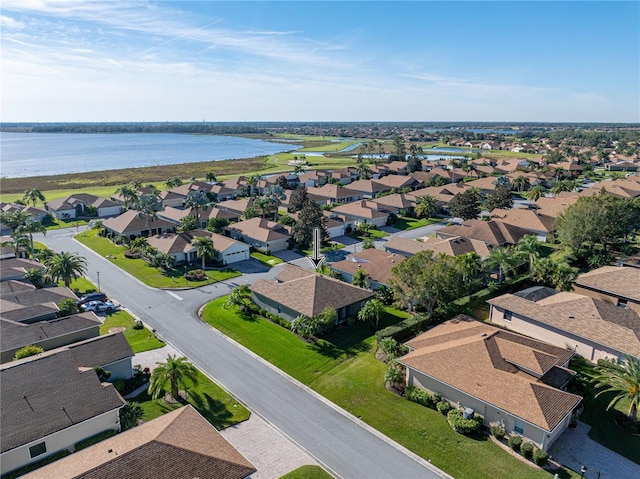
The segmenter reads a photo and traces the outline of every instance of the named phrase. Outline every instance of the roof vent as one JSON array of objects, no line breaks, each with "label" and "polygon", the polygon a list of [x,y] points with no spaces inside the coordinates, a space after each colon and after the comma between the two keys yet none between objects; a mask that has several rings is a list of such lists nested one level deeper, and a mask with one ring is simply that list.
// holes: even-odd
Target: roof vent
[{"label": "roof vent", "polygon": [[486,334],[488,333],[484,332],[480,334],[481,337],[485,337],[488,335]]},{"label": "roof vent", "polygon": [[573,319],[576,317],[573,315],[569,315],[569,317],[568,315],[569,319]]}]

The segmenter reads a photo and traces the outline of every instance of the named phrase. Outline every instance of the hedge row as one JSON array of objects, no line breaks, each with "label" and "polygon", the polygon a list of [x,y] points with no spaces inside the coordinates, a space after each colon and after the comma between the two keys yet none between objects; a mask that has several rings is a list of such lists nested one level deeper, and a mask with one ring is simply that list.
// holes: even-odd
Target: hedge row
[{"label": "hedge row", "polygon": [[419,314],[382,329],[376,332],[376,338],[378,342],[385,338],[390,337],[399,342],[403,342],[408,339],[427,329],[427,327],[431,320],[431,316],[426,314]]},{"label": "hedge row", "polygon": [[432,409],[436,409],[438,403],[442,401],[442,396],[437,393],[431,394],[419,388],[412,386],[407,386],[405,389],[405,395],[408,400],[412,401]]}]

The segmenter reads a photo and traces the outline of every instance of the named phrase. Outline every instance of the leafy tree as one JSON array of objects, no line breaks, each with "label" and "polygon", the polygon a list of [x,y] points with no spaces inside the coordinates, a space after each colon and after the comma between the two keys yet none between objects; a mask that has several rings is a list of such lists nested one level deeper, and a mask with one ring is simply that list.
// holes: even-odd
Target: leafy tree
[{"label": "leafy tree", "polygon": [[158,362],[150,377],[150,385],[148,391],[152,398],[156,399],[160,397],[164,391],[164,389],[168,384],[170,396],[174,400],[178,400],[179,387],[183,387],[186,392],[189,382],[194,386],[198,386],[198,372],[194,365],[188,361],[187,357],[177,357],[174,355],[169,355],[164,363]]},{"label": "leafy tree", "polygon": [[138,425],[139,421],[144,417],[145,412],[143,408],[139,403],[135,402],[127,402],[119,411],[120,423],[120,427],[121,431],[125,431],[130,429]]},{"label": "leafy tree", "polygon": [[485,208],[489,211],[491,211],[496,208],[507,209],[511,208],[513,205],[513,200],[511,191],[510,187],[501,185],[497,187],[494,191],[488,194],[485,199],[484,204]]},{"label": "leafy tree", "polygon": [[353,275],[352,284],[352,285],[367,289],[368,287],[368,281],[369,275],[364,269],[360,269],[356,271],[357,272]]},{"label": "leafy tree", "polygon": [[374,330],[377,330],[378,328],[380,317],[385,313],[384,304],[379,299],[375,298],[370,300],[365,303],[358,313],[358,320],[363,321],[369,322]]},{"label": "leafy tree", "polygon": [[45,202],[45,197],[39,189],[34,188],[25,191],[22,199],[26,202],[32,202],[35,208],[37,201]]},{"label": "leafy tree", "polygon": [[307,192],[307,188],[303,185],[299,185],[292,193],[290,197],[290,208],[294,211],[300,211],[308,198]]},{"label": "leafy tree", "polygon": [[452,216],[462,218],[465,220],[473,219],[477,217],[480,212],[480,207],[481,201],[480,194],[474,189],[470,189],[462,193],[456,193],[449,203],[449,211]]},{"label": "leafy tree", "polygon": [[578,268],[572,267],[566,262],[555,262],[550,258],[539,258],[534,260],[531,271],[531,276],[533,280],[546,286],[553,287],[560,290],[567,291],[571,290],[579,274]]},{"label": "leafy tree", "polygon": [[289,185],[284,175],[280,175],[277,179],[276,181],[276,185],[280,187],[284,190],[288,189],[289,187]]},{"label": "leafy tree", "polygon": [[394,154],[397,156],[400,161],[404,161],[406,157],[406,147],[404,139],[400,135],[396,135],[393,139]]},{"label": "leafy tree", "polygon": [[224,230],[230,223],[229,220],[223,217],[217,218],[210,218],[207,226],[207,230],[211,231],[220,235]]},{"label": "leafy tree", "polygon": [[293,226],[296,224],[296,220],[292,217],[288,215],[284,215],[280,216],[277,222],[280,224],[287,226]]},{"label": "leafy tree", "polygon": [[579,268],[570,266],[567,262],[561,262],[556,264],[552,277],[552,279],[556,288],[563,291],[571,291],[579,275]]},{"label": "leafy tree", "polygon": [[13,360],[17,360],[36,355],[44,352],[44,349],[42,347],[33,345],[27,345],[17,350],[15,354]]},{"label": "leafy tree", "polygon": [[520,239],[516,245],[516,250],[526,256],[529,266],[531,272],[533,270],[533,266],[535,262],[540,256],[542,246],[535,235],[526,235]]},{"label": "leafy tree", "polygon": [[512,189],[521,193],[529,188],[529,180],[526,176],[522,175],[520,175],[514,179],[511,185]]},{"label": "leafy tree", "polygon": [[199,215],[200,209],[206,210],[210,202],[209,198],[204,190],[191,190],[187,195],[184,201],[184,208],[191,209],[195,210],[195,216],[197,227],[201,226],[200,225],[200,221]]},{"label": "leafy tree", "polygon": [[64,285],[68,288],[72,280],[82,277],[86,274],[87,262],[85,258],[80,256],[74,252],[64,252],[55,253],[45,261],[45,278],[50,281],[56,283],[60,280],[64,281]]},{"label": "leafy tree", "polygon": [[331,331],[335,327],[338,318],[338,314],[336,310],[330,306],[326,306],[317,318],[318,332],[320,334],[325,334]]},{"label": "leafy tree", "polygon": [[245,220],[257,217],[258,215],[257,209],[251,206],[248,206],[245,210],[243,214],[243,216]]},{"label": "leafy tree", "polygon": [[375,248],[375,244],[373,239],[369,237],[365,237],[362,242],[362,249],[364,250],[369,249],[373,249]]},{"label": "leafy tree", "polygon": [[138,201],[139,197],[136,187],[130,184],[126,185],[123,185],[117,188],[115,193],[121,195],[123,199],[125,204],[125,208],[129,208],[130,206],[134,204]]},{"label": "leafy tree", "polygon": [[637,421],[637,414],[640,407],[640,358],[631,356],[625,355],[622,366],[612,367],[600,366],[596,368],[598,373],[592,380],[595,384],[597,388],[605,388],[596,394],[597,397],[605,393],[613,392],[615,395],[607,406],[607,410],[621,401],[626,400],[629,404],[629,408],[627,414],[630,419]]},{"label": "leafy tree", "polygon": [[422,169],[422,163],[419,157],[417,156],[411,155],[408,160],[407,163],[407,168],[410,173],[412,173],[416,171],[421,171]]},{"label": "leafy tree", "polygon": [[196,237],[192,244],[196,247],[196,254],[202,261],[202,270],[205,271],[205,263],[207,258],[213,258],[216,252],[212,238],[208,237]]},{"label": "leafy tree", "polygon": [[498,176],[492,183],[498,187],[502,186],[511,188],[511,186],[509,178],[505,176]]},{"label": "leafy tree", "polygon": [[319,205],[315,201],[308,199],[305,202],[298,216],[298,220],[293,228],[292,235],[294,241],[302,248],[309,248],[313,242],[314,228],[320,228],[321,236],[323,240],[328,237],[325,226],[326,220]]},{"label": "leafy tree", "polygon": [[417,202],[415,207],[415,211],[416,215],[420,218],[429,218],[436,214],[440,209],[438,201],[432,196],[428,195],[424,195],[419,198]]},{"label": "leafy tree", "polygon": [[57,303],[58,311],[55,315],[59,318],[70,316],[78,313],[78,307],[76,301],[70,298],[67,298]]}]

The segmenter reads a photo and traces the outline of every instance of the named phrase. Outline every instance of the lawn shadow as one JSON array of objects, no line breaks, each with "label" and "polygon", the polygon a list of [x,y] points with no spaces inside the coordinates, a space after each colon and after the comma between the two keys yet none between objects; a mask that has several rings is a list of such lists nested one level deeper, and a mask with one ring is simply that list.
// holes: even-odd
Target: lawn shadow
[{"label": "lawn shadow", "polygon": [[341,357],[344,351],[333,344],[323,340],[321,340],[314,343],[308,345],[308,349],[329,358],[334,359]]},{"label": "lawn shadow", "polygon": [[208,393],[200,394],[196,392],[189,392],[189,401],[198,411],[208,421],[219,430],[223,429],[233,424],[232,418],[233,416],[232,412],[228,410],[226,405],[221,401],[211,397]]}]

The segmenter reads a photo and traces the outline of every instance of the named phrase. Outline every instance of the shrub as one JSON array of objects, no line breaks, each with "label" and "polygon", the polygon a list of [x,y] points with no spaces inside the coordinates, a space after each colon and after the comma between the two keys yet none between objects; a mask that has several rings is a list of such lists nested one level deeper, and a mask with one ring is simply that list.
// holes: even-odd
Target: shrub
[{"label": "shrub", "polygon": [[413,402],[429,407],[434,408],[435,404],[433,401],[433,396],[427,392],[421,389],[414,386],[407,386],[405,389],[405,395],[407,399]]},{"label": "shrub", "polygon": [[406,354],[408,348],[405,346],[399,343],[394,339],[390,337],[387,337],[382,339],[379,343],[379,347],[383,352],[388,360],[394,359],[402,355]]},{"label": "shrub", "polygon": [[469,434],[477,430],[482,425],[483,421],[482,417],[476,414],[473,415],[473,418],[465,419],[461,410],[456,409],[452,409],[447,414],[447,419],[452,428],[457,432],[461,434]]},{"label": "shrub", "polygon": [[17,360],[35,355],[44,352],[44,350],[42,347],[33,345],[26,345],[15,352],[14,360]]},{"label": "shrub", "polygon": [[490,425],[490,429],[491,433],[495,438],[500,439],[504,438],[506,432],[504,427],[497,423],[491,423]]},{"label": "shrub", "polygon": [[510,436],[508,440],[508,444],[511,449],[515,451],[519,451],[522,443],[522,437],[520,437],[520,436],[515,434]]},{"label": "shrub", "polygon": [[133,329],[136,330],[140,330],[144,329],[144,326],[141,320],[136,320],[133,325]]},{"label": "shrub", "polygon": [[529,460],[532,456],[534,448],[534,446],[530,441],[529,443],[528,441],[523,443],[520,447],[520,451],[523,456]]},{"label": "shrub", "polygon": [[437,410],[444,415],[447,415],[448,413],[452,408],[452,406],[446,401],[445,400],[438,402],[436,405]]},{"label": "shrub", "polygon": [[391,366],[386,370],[384,378],[386,382],[393,384],[399,384],[403,382],[404,378],[404,374],[401,369],[397,367]]},{"label": "shrub", "polygon": [[207,275],[204,271],[200,269],[195,269],[197,270],[191,270],[184,274],[185,279],[189,281],[203,281],[207,279]]},{"label": "shrub", "polygon": [[547,464],[548,458],[548,453],[541,449],[536,449],[533,453],[533,459],[536,465],[541,466],[543,466]]},{"label": "shrub", "polygon": [[424,314],[420,314],[411,317],[399,322],[396,324],[382,329],[376,332],[376,338],[379,342],[384,338],[391,337],[400,342],[401,342],[425,330],[432,319],[429,315]]},{"label": "shrub", "polygon": [[101,383],[102,382],[107,382],[111,375],[111,372],[102,368],[101,366],[95,366],[94,369]]},{"label": "shrub", "polygon": [[118,392],[120,392],[124,390],[126,384],[124,379],[117,379],[113,381],[113,384],[115,388]]}]

